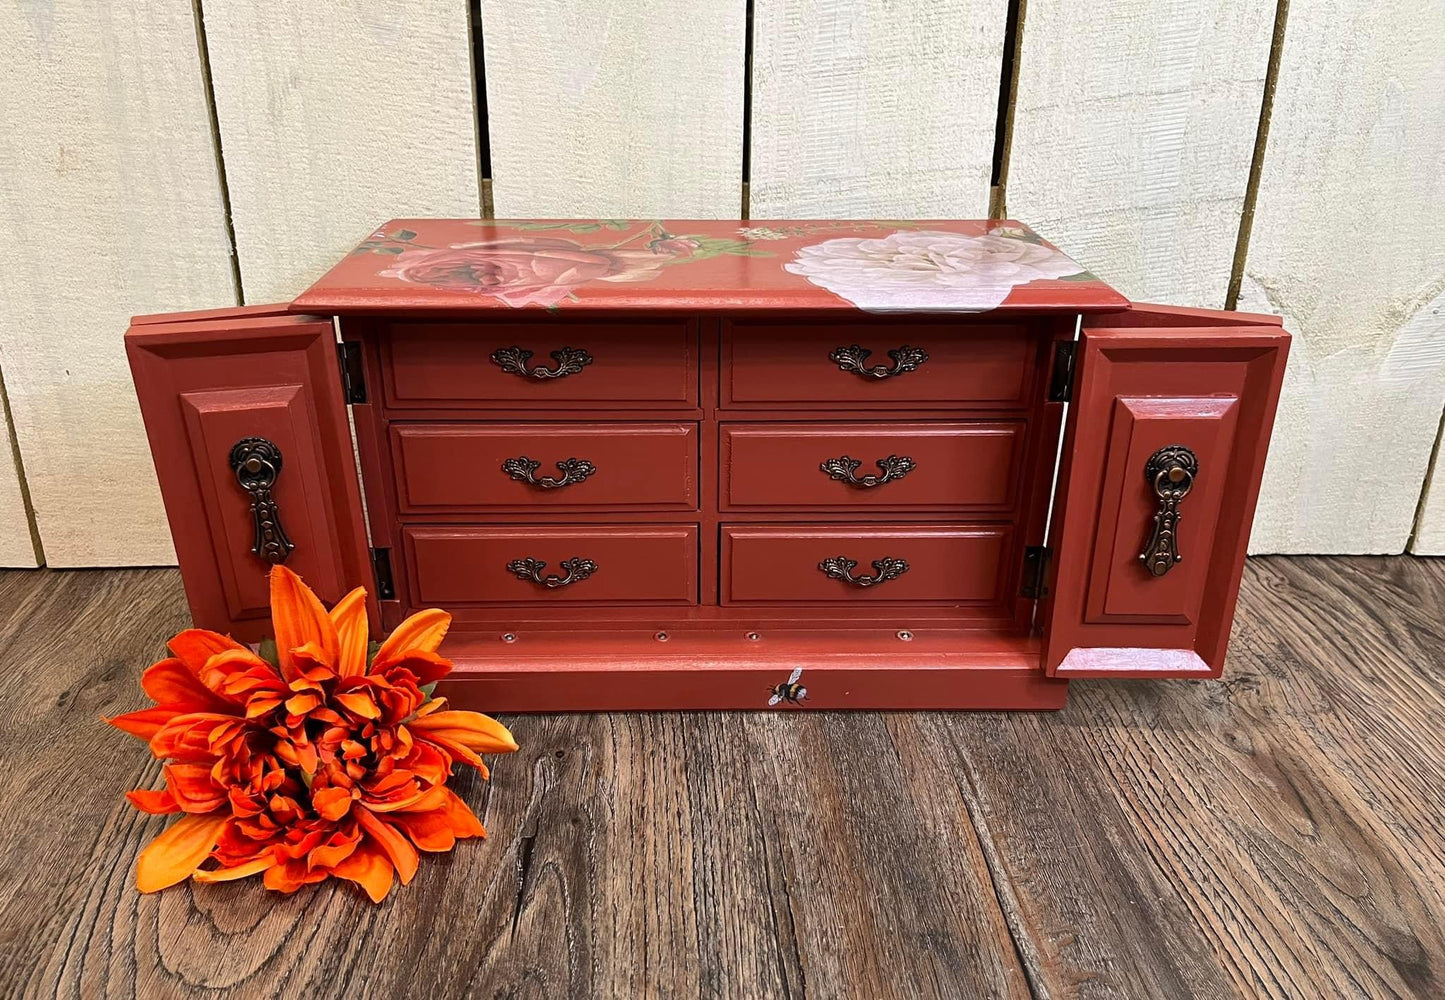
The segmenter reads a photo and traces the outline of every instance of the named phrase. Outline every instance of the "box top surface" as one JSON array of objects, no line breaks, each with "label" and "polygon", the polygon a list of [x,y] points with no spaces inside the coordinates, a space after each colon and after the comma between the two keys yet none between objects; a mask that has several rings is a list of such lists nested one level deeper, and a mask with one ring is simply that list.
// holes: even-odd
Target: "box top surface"
[{"label": "box top surface", "polygon": [[1023,311],[1107,312],[1129,308],[1125,298],[1024,225],[1013,221],[732,221],[398,219],[383,224],[290,305],[293,311],[329,314],[474,313],[495,310],[603,311],[670,310],[735,312],[757,310],[860,311],[872,313],[967,313]]}]

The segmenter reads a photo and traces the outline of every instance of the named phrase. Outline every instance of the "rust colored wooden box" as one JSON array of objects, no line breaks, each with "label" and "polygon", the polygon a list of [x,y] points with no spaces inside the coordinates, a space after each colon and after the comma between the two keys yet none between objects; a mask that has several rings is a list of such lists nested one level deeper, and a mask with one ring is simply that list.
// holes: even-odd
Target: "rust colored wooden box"
[{"label": "rust colored wooden box", "polygon": [[267,618],[265,572],[284,560],[330,601],[360,582],[372,588],[374,626],[387,629],[421,606],[453,612],[451,697],[492,711],[683,708],[1060,708],[1072,677],[1217,677],[1223,661],[1289,339],[1274,317],[1131,304],[1024,226],[1011,222],[534,222],[405,220],[388,222],[291,304],[136,318],[126,342],[195,624],[257,641]]}]

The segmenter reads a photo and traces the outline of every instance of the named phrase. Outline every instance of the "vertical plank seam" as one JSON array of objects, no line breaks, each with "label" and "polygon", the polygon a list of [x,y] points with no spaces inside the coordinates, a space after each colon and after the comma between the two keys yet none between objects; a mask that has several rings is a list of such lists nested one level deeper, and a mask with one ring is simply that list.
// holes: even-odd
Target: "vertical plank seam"
[{"label": "vertical plank seam", "polygon": [[1007,218],[1006,191],[1022,52],[1022,47],[1027,0],[1010,0],[1006,22],[1001,65],[992,180],[988,212],[990,220]]},{"label": "vertical plank seam", "polygon": [[746,0],[745,15],[743,100],[741,187],[740,194],[740,220],[746,221],[750,220],[750,179],[752,163],[751,145],[752,139],[752,116],[754,45],[754,0]]},{"label": "vertical plank seam", "polygon": [[1259,120],[1242,209],[1234,256],[1224,306],[1225,310],[1233,310],[1237,307],[1253,224],[1272,115],[1272,108],[1277,85],[1285,37],[1289,0],[1277,0],[1276,12],[1261,101]]},{"label": "vertical plank seam", "polygon": [[958,782],[958,787],[973,826],[988,873],[991,887],[1001,912],[1029,991],[1036,1000],[1050,1000],[1051,994],[1041,975],[1042,962],[1035,945],[1019,917],[1019,904],[985,816],[978,790],[981,786],[967,750],[960,744],[952,727],[946,727],[948,738],[964,768],[964,774]]},{"label": "vertical plank seam", "polygon": [[204,19],[202,0],[192,0],[194,26],[196,31],[198,55],[203,84],[203,90],[213,145],[219,191],[222,203],[224,224],[235,296],[238,306],[246,304],[225,165],[222,141]]},{"label": "vertical plank seam", "polygon": [[45,566],[45,561],[43,546],[37,525],[32,501],[25,474],[18,436],[14,430],[15,426],[2,371],[0,371],[0,421],[8,429],[9,443],[21,498],[23,512],[25,517],[34,555],[38,565]]},{"label": "vertical plank seam", "polygon": [[481,0],[470,0],[468,21],[469,41],[469,67],[472,81],[474,138],[477,152],[480,216],[486,220],[495,218],[488,102],[486,86],[485,57]]},{"label": "vertical plank seam", "polygon": [[[1437,472],[1445,474],[1439,465],[1439,461],[1445,436],[1445,407],[1442,407],[1442,414],[1434,445],[1424,476],[1410,533],[1405,546],[1405,553],[1413,552],[1425,515],[1432,488]],[[1,390],[4,383],[0,383]]]}]

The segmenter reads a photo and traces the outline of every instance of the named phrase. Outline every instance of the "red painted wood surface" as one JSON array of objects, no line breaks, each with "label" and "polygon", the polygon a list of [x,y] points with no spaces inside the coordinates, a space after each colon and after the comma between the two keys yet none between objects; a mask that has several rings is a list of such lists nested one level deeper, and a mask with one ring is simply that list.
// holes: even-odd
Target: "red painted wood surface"
[{"label": "red painted wood surface", "polygon": [[182,322],[138,322],[126,335],[127,350],[193,618],[197,624],[253,641],[261,637],[268,617],[267,563],[251,552],[254,531],[249,496],[239,487],[229,466],[229,451],[243,437],[265,437],[280,448],[283,464],[273,492],[284,529],[296,547],[285,563],[303,575],[323,598],[332,602],[371,576],[351,442],[338,377],[331,320],[284,315],[263,307]]},{"label": "red painted wood surface", "polygon": [[[1056,676],[1217,676],[1221,672],[1290,338],[1276,325],[1202,325],[1206,317],[1194,311],[1173,325],[1169,310],[1154,310],[1154,327],[1087,325],[1078,362],[1078,376],[1060,481],[1054,540],[1056,574],[1047,614],[1045,670]],[[1157,505],[1143,468],[1153,450],[1175,443],[1194,450],[1200,463],[1193,487],[1181,504],[1177,543],[1184,559],[1161,577],[1151,577],[1138,558],[1150,534]]]},{"label": "red painted wood surface", "polygon": [[[396,423],[391,426],[392,452],[403,513],[443,513],[453,511],[512,509],[622,508],[648,510],[695,510],[697,506],[698,432],[696,423],[422,424]],[[523,458],[542,463],[532,474],[534,480],[564,483],[548,489],[516,478],[503,469],[504,462]],[[572,482],[556,464],[571,459],[586,460],[595,470],[584,478]]]},{"label": "red painted wood surface", "polygon": [[[470,604],[533,604],[558,607],[580,604],[689,604],[697,602],[697,529],[695,525],[641,525],[583,526],[520,525],[488,527],[410,526],[402,530],[412,597],[417,606],[453,607]],[[579,558],[597,564],[592,576],[552,589],[518,577],[507,568],[513,560],[534,559],[546,562],[542,577],[564,577],[562,562]]]},{"label": "red painted wood surface", "polygon": [[[1013,533],[1008,525],[874,525],[868,527],[803,525],[776,525],[723,526],[722,535],[723,603],[900,603],[990,604],[1002,600],[1003,560]],[[902,559],[909,565],[905,574],[866,588],[828,577],[820,568],[820,561],[840,556],[858,563],[852,574],[861,578],[877,577],[874,560]]]},{"label": "red painted wood surface", "polygon": [[[754,423],[721,425],[722,507],[726,510],[754,508],[826,508],[845,510],[884,508],[942,508],[966,510],[1008,510],[1014,501],[1026,426],[1023,420],[1015,421],[822,423]],[[847,456],[862,463],[852,474],[855,480],[887,475],[878,463],[896,455],[914,463],[901,477],[866,487],[834,478],[820,467],[824,462]]]},{"label": "red painted wood surface", "polygon": [[[406,315],[515,310],[653,312],[659,310],[741,313],[799,310],[848,313],[860,308],[846,296],[821,284],[830,265],[853,258],[837,288],[857,296],[857,285],[881,275],[885,284],[895,280],[892,262],[912,284],[918,267],[936,267],[958,295],[924,297],[911,311],[1115,311],[1129,308],[1128,301],[1022,224],[1014,221],[656,220],[547,220],[405,219],[387,221],[292,304],[300,312]],[[889,248],[919,232],[943,234],[931,253]],[[999,302],[979,293],[1002,279],[1008,289]],[[1005,247],[1002,261],[981,251]],[[994,237],[976,249],[972,240]]]},{"label": "red painted wood surface", "polygon": [[[697,401],[696,324],[687,320],[639,317],[622,322],[563,323],[553,319],[512,322],[459,323],[395,322],[388,326],[385,341],[387,402],[394,407],[439,407],[524,406],[547,410],[623,404],[646,408],[692,406]],[[583,349],[593,360],[579,371],[557,378],[532,378],[508,372],[490,359],[494,351],[514,347],[533,352],[527,369],[557,370],[558,362],[549,355],[563,348]]]},{"label": "red painted wood surface", "polygon": [[[905,408],[971,405],[1017,405],[1023,402],[1035,341],[1021,325],[999,325],[956,319],[839,324],[836,320],[769,320],[725,321],[723,325],[723,363],[722,406]],[[917,369],[878,379],[842,370],[829,356],[836,349],[855,345],[871,352],[864,363],[867,367],[895,367],[887,352],[906,346],[925,349],[928,357]]]}]

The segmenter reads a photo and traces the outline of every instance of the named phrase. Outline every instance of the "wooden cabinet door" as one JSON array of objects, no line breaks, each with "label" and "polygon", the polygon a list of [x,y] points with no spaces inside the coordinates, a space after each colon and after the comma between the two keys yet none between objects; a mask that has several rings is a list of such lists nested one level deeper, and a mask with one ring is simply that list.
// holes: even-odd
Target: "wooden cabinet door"
[{"label": "wooden cabinet door", "polygon": [[1275,317],[1138,305],[1130,313],[1086,318],[1079,346],[1051,537],[1054,579],[1044,605],[1046,673],[1059,676],[1218,676],[1222,667],[1290,338]]},{"label": "wooden cabinet door", "polygon": [[329,603],[359,584],[373,589],[355,460],[340,381],[332,320],[285,314],[285,306],[212,311],[187,317],[138,317],[126,335],[126,346],[194,623],[252,642],[268,631],[268,571],[278,560],[301,575]]}]

